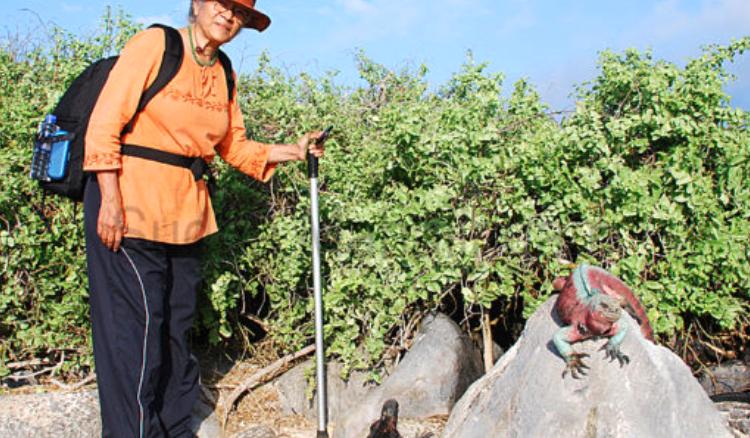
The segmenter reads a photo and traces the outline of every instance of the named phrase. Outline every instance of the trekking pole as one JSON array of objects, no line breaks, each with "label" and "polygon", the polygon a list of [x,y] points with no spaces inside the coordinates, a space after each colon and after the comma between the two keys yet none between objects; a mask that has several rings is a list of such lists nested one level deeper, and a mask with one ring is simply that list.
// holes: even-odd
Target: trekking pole
[{"label": "trekking pole", "polygon": [[[328,438],[327,425],[327,405],[325,360],[323,326],[323,308],[320,273],[320,245],[318,199],[318,158],[308,151],[308,176],[310,180],[311,212],[312,240],[313,275],[315,309],[316,362],[317,391],[318,395],[318,425],[317,438]],[[317,140],[316,145],[324,142],[332,127],[328,127]]]}]

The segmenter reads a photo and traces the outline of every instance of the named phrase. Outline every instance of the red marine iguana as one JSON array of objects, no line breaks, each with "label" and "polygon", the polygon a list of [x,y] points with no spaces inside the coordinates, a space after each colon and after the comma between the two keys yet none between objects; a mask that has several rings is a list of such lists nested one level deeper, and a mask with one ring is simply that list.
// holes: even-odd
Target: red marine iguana
[{"label": "red marine iguana", "polygon": [[581,264],[567,277],[559,277],[552,284],[560,293],[554,308],[565,325],[553,337],[554,344],[566,363],[566,369],[562,372],[563,379],[568,371],[575,379],[580,375],[587,375],[585,370],[589,368],[582,360],[589,354],[574,352],[570,344],[590,338],[609,337],[608,343],[603,347],[606,358],[617,359],[621,366],[629,362],[629,357],[620,351],[620,346],[628,331],[628,323],[621,312],[623,308],[637,321],[645,338],[653,341],[653,332],[643,307],[630,289],[620,280],[601,268]]}]

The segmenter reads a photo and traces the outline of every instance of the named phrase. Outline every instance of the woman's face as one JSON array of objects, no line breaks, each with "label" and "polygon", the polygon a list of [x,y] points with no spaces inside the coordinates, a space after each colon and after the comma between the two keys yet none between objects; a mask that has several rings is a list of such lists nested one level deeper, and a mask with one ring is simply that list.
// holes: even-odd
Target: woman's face
[{"label": "woman's face", "polygon": [[250,19],[247,10],[229,0],[193,0],[193,8],[195,15],[195,24],[209,40],[220,45],[229,41],[237,35],[245,23]]}]

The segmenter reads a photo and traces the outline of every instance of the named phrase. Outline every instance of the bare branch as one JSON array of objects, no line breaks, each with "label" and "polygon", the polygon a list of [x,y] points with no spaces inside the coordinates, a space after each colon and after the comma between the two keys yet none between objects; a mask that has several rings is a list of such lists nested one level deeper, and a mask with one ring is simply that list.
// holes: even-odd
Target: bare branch
[{"label": "bare branch", "polygon": [[11,370],[15,370],[24,369],[32,367],[36,367],[49,364],[49,360],[45,359],[35,359],[31,360],[17,362],[11,362],[6,364],[6,367]]},{"label": "bare branch", "polygon": [[30,374],[16,375],[11,375],[4,378],[8,379],[15,381],[32,380],[36,377],[47,373],[51,373],[54,375],[61,367],[64,362],[65,361],[61,361],[61,362],[51,367],[45,368],[39,371]]},{"label": "bare branch", "polygon": [[87,377],[80,381],[74,384],[70,385],[61,382],[55,379],[49,380],[56,386],[65,390],[75,390],[87,385],[88,384],[96,381],[96,374],[91,372]]},{"label": "bare branch", "polygon": [[261,319],[254,315],[250,314],[242,314],[243,317],[252,322],[260,326],[264,331],[268,332],[270,331],[268,325]]},{"label": "bare branch", "polygon": [[229,415],[233,409],[236,402],[245,392],[250,391],[262,384],[282,374],[287,370],[290,363],[315,351],[315,345],[310,345],[297,352],[287,355],[255,373],[251,377],[247,379],[232,392],[226,401],[222,403],[224,412],[222,420],[222,427],[225,426]]}]

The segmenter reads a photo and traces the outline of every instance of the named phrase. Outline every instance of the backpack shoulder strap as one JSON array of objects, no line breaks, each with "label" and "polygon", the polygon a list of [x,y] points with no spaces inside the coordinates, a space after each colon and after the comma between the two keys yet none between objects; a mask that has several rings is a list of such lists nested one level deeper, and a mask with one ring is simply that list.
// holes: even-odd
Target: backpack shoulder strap
[{"label": "backpack shoulder strap", "polygon": [[156,78],[152,84],[146,89],[141,97],[137,111],[140,112],[144,110],[149,101],[171,81],[175,77],[181,66],[183,58],[184,50],[182,38],[177,30],[169,26],[158,24],[153,24],[149,28],[161,28],[165,33],[165,49],[164,54],[160,68]]},{"label": "backpack shoulder strap", "polygon": [[123,133],[131,132],[136,115],[143,111],[153,97],[160,91],[175,77],[181,66],[184,52],[184,48],[182,38],[177,30],[171,27],[159,24],[153,24],[148,28],[161,28],[165,33],[165,48],[162,60],[157,76],[152,84],[142,93],[136,112],[123,130]]},{"label": "backpack shoulder strap", "polygon": [[224,70],[227,85],[228,95],[228,101],[231,102],[233,98],[235,83],[231,61],[230,59],[223,51],[219,50],[218,53],[218,58]]}]

